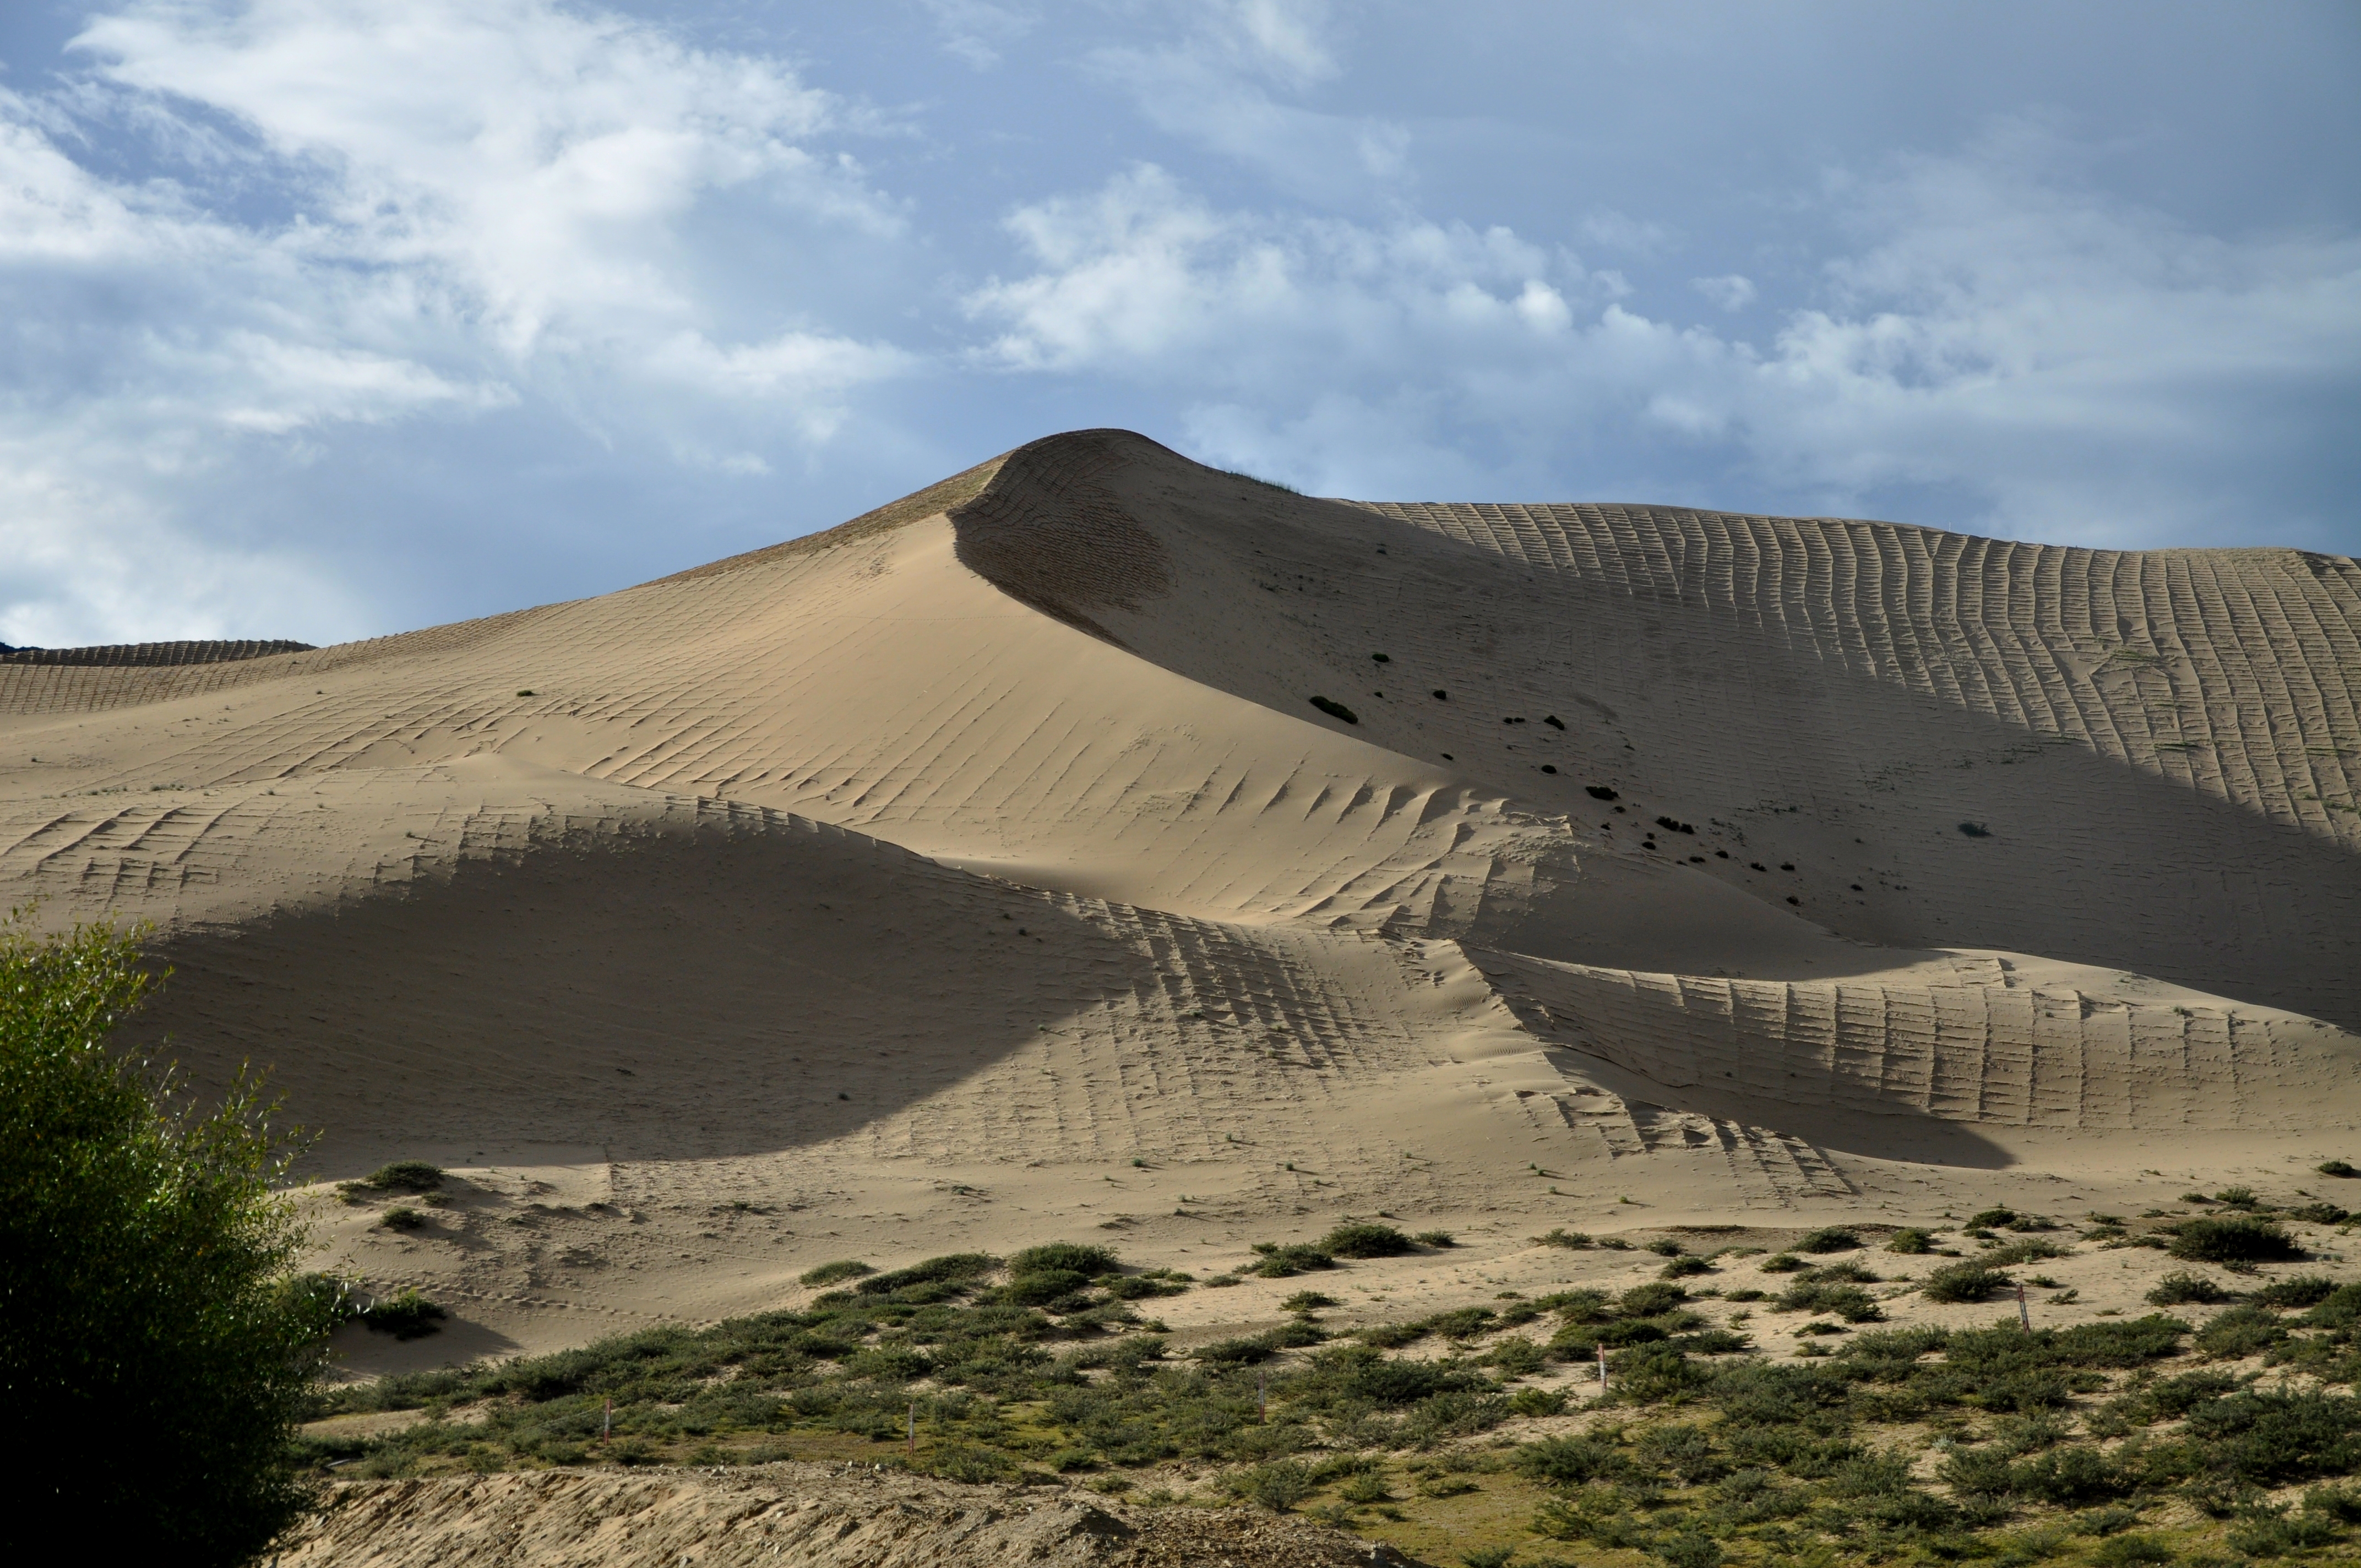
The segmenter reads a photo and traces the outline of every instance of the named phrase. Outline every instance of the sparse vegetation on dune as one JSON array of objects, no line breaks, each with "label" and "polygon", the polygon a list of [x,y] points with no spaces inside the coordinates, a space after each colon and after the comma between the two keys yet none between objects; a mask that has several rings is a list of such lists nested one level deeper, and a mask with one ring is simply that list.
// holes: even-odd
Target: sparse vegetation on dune
[{"label": "sparse vegetation on dune", "polygon": [[[1052,1242],[1001,1258],[961,1253],[878,1273],[850,1260],[809,1271],[823,1292],[805,1307],[697,1329],[655,1329],[506,1365],[396,1377],[337,1394],[335,1410],[419,1409],[428,1419],[378,1437],[310,1439],[312,1457],[364,1476],[557,1464],[858,1458],[959,1481],[1077,1482],[1126,1496],[1294,1512],[1432,1552],[1541,1563],[1609,1552],[1662,1563],[1873,1564],[1970,1561],[2114,1563],[2343,1551],[2360,1507],[2336,1486],[2361,1469],[2361,1287],[2307,1273],[2234,1293],[2186,1270],[2165,1277],[2150,1299],[2224,1309],[2199,1321],[2161,1313],[2026,1329],[2011,1305],[1989,1327],[1885,1326],[1859,1232],[1816,1231],[1761,1262],[1785,1288],[1759,1310],[1811,1315],[1799,1360],[1766,1357],[1743,1332],[1757,1289],[1697,1299],[1675,1280],[1519,1295],[1352,1329],[1327,1321],[1361,1264],[1436,1245],[1374,1222],[1347,1222],[1313,1243],[1260,1244],[1248,1272],[1326,1271],[1344,1284],[1286,1295],[1277,1325],[1188,1347],[1141,1310],[1147,1299],[1191,1289],[1187,1275],[1127,1268],[1108,1246]],[[1916,1284],[1926,1299],[1969,1303],[2012,1283],[1988,1258],[2048,1240],[2032,1236],[1942,1266]],[[1663,1237],[1673,1264],[1714,1268]]]}]

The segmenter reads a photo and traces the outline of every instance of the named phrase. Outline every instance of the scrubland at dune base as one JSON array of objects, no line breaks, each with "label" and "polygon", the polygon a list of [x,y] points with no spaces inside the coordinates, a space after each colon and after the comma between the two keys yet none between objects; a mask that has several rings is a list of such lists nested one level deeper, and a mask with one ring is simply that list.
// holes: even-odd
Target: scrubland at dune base
[{"label": "scrubland at dune base", "polygon": [[[340,1335],[354,1392],[510,1431],[516,1391],[403,1376],[747,1319],[840,1348],[782,1347],[772,1413],[645,1439],[650,1461],[840,1463],[892,1445],[839,1410],[923,1401],[947,1442],[1040,1475],[1065,1443],[1077,1477],[1169,1469],[1138,1486],[1207,1499],[1370,1453],[1298,1499],[1369,1531],[1394,1508],[1415,1552],[1511,1521],[1527,1555],[1691,1551],[1667,1508],[1742,1558],[1798,1518],[1910,1493],[1880,1528],[1902,1544],[2065,1519],[2042,1481],[1943,1478],[1837,1481],[1897,1441],[2039,1455],[2182,1442],[2145,1388],[2222,1359],[2299,1392],[2350,1382],[2319,1305],[2152,1305],[2191,1191],[2246,1190],[2312,1255],[2213,1281],[2225,1298],[2307,1275],[2347,1284],[2331,1175],[2361,1120],[2360,565],[2290,550],[2094,553],[1847,520],[1752,517],[1647,506],[1378,504],[1304,498],[1104,430],[1047,438],[833,531],[603,597],[337,648],[0,656],[0,879],[46,923],[146,918],[173,974],[140,1025],[204,1089],[261,1063],[307,1127],[318,1266],[444,1308],[436,1333]],[[1935,1272],[2026,1244],[1972,1218],[1995,1210],[2069,1227],[2055,1259],[2002,1258],[2044,1331],[2181,1315],[2170,1344],[2020,1369],[2058,1399],[2014,1408],[1935,1373],[1967,1353],[1894,1335],[1984,1332],[2004,1301],[1942,1303]],[[1126,1379],[1235,1415],[1247,1377],[1301,1420],[1200,1422],[1221,1441],[1125,1460],[1046,1411]],[[1609,1354],[1700,1367],[1644,1409],[1587,1409],[1564,1349],[1591,1290],[1610,1305],[1653,1281],[1691,1298],[1602,1318],[1660,1329]],[[1005,1273],[873,1290],[803,1277],[828,1262],[1011,1256],[1061,1238],[1121,1255],[1057,1301],[1012,1301]],[[1741,1382],[1789,1368],[1862,1452],[1813,1476],[1730,1449]],[[392,1471],[582,1463],[568,1436],[451,1442],[446,1420],[372,1429],[364,1451]],[[1465,1382],[1422,1394],[1483,1409],[1451,1431],[1375,1400],[1383,1442],[1348,1433],[1352,1349]],[[1451,1234],[1455,1245],[1206,1288],[1353,1222]],[[1865,1275],[1752,1276],[1811,1232],[1849,1226],[1872,1248],[1904,1234],[1960,1257],[1876,1254]],[[2120,1499],[2219,1544],[2184,1475],[2106,1460]],[[949,1383],[922,1336],[971,1341],[975,1313],[1005,1312],[1005,1365]],[[1535,1476],[1516,1454],[1634,1422],[1587,1479]],[[401,1159],[443,1169],[429,1201],[348,1184]],[[1703,1421],[1696,1476],[1641,1444],[1646,1430]],[[1729,1524],[1741,1474],[1801,1509]],[[1386,1348],[1367,1334],[1478,1309],[1494,1314]],[[2132,1552],[2096,1525],[2048,1552]],[[1257,1455],[1227,1434],[1283,1430],[1303,1441]],[[1296,1332],[1233,1365],[1206,1348]],[[475,1482],[485,1508],[548,1494]],[[2293,1506],[2309,1480],[2247,1478]],[[1560,1506],[1558,1549],[1527,1526]]]}]

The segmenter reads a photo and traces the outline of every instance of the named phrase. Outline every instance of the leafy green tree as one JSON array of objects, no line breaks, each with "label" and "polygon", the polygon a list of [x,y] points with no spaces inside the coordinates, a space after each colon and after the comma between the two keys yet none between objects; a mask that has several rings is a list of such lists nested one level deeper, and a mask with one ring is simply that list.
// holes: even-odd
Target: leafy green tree
[{"label": "leafy green tree", "polygon": [[291,1201],[275,1188],[293,1152],[269,1124],[274,1108],[245,1074],[219,1105],[198,1107],[165,1067],[110,1049],[107,1036],[149,989],[137,933],[101,924],[44,938],[23,909],[0,925],[0,1377],[17,1454],[6,1479],[19,1521],[62,1519],[97,1558],[231,1565],[256,1558],[309,1504],[294,1469],[291,1438],[318,1377],[337,1296],[290,1277],[302,1241]]}]

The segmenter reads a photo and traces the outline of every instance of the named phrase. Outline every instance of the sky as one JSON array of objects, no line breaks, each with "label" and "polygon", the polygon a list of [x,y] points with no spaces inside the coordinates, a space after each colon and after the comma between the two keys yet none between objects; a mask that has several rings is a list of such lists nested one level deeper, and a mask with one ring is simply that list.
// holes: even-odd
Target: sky
[{"label": "sky", "polygon": [[825,527],[1044,433],[1108,424],[1317,494],[1385,499],[1642,501],[1746,511],[1868,517],[2096,548],[2279,545],[2361,554],[2361,5],[2329,3],[1733,3],[888,0],[820,5],[757,0],[11,0],[0,8],[0,641],[47,646],[214,636],[344,641],[600,592]]}]

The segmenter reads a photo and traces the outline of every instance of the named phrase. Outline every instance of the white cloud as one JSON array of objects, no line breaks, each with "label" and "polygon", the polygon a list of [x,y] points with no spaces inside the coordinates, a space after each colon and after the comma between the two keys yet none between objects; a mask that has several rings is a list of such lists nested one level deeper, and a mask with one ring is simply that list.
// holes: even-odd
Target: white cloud
[{"label": "white cloud", "polygon": [[[1931,487],[1971,497],[1969,521],[2021,536],[2123,542],[2216,532],[2235,468],[2272,444],[2329,441],[2336,399],[2315,399],[2308,432],[2281,431],[2293,389],[2338,387],[2348,407],[2361,375],[2361,244],[2346,237],[2220,238],[2044,179],[2039,147],[2009,127],[1954,159],[1919,159],[1837,189],[1837,214],[1858,243],[1826,265],[1823,301],[1789,308],[1768,346],[1668,323],[1622,299],[1619,280],[1509,233],[1404,218],[1386,225],[1213,209],[1159,169],[1138,168],[1088,197],[1024,207],[1011,221],[1039,269],[973,292],[969,310],[1000,328],[991,356],[1011,369],[1106,374],[1191,396],[1191,422],[1229,456],[1330,485],[1387,471],[1404,447],[1488,450],[1493,473],[1546,469],[1553,444],[1623,440],[1625,472],[1686,488],[1698,460],[1812,507],[1852,510],[1885,490]],[[1752,302],[1755,285],[1733,274],[1692,284],[1727,310]],[[1249,432],[1332,444],[1291,455]]]},{"label": "white cloud", "polygon": [[1409,174],[1410,131],[1397,120],[1374,115],[1330,113],[1285,101],[1340,74],[1331,45],[1328,5],[1316,0],[1227,0],[1181,12],[1188,21],[1179,37],[1153,47],[1103,47],[1088,57],[1095,73],[1126,92],[1151,125],[1262,172],[1297,198],[1325,205],[1387,192]]},{"label": "white cloud", "polygon": [[1003,323],[988,356],[1005,366],[1301,390],[1306,378],[1401,374],[1431,352],[1445,375],[1470,352],[1518,357],[1565,331],[1572,313],[1558,282],[1580,290],[1592,281],[1576,268],[1504,230],[1408,220],[1378,229],[1330,219],[1213,212],[1156,166],[1139,166],[1085,199],[1063,199],[1019,209],[1008,225],[1044,268],[1029,277],[991,283],[968,296],[968,310],[980,320]]},{"label": "white cloud", "polygon": [[1003,50],[1031,33],[1042,21],[1038,9],[994,4],[989,0],[920,0],[934,18],[945,49],[978,71],[988,70],[1001,63]]},{"label": "white cloud", "polygon": [[1752,280],[1741,275],[1731,274],[1717,277],[1691,279],[1691,285],[1708,301],[1725,312],[1734,313],[1752,303],[1757,296],[1757,290]]},{"label": "white cloud", "polygon": [[[1289,0],[1136,1],[1051,12],[1038,0],[914,0],[910,51],[861,8],[798,10],[787,36],[818,65],[761,51],[763,20],[713,0],[620,0],[662,27],[577,0],[74,0],[91,19],[65,55],[14,58],[0,99],[0,639],[60,641],[223,631],[328,638],[595,588],[818,525],[1057,425],[1118,421],[1328,494],[1603,496],[1885,516],[2093,543],[2297,542],[2352,549],[2350,422],[2361,400],[2361,275],[2332,72],[2228,95],[2219,122],[2132,154],[2156,96],[2130,61],[2115,108],[2067,138],[2039,119],[1975,120],[2088,72],[1955,68],[1961,33],[1907,69],[1912,88],[1974,86],[1977,106],[1912,119],[1878,102],[1792,85],[1856,80],[1867,56],[1807,20],[1754,33],[1568,20],[1564,7],[1477,17]],[[2210,82],[2221,44],[2186,34],[2181,81]],[[2118,29],[2093,24],[2074,60],[2116,62]],[[2343,227],[2266,227],[2323,212]]]},{"label": "white cloud", "polygon": [[1673,236],[1663,225],[1637,219],[1614,209],[1600,209],[1584,215],[1577,227],[1584,240],[1601,248],[1622,251],[1639,256],[1652,256],[1664,250],[1673,242]]},{"label": "white cloud", "polygon": [[[530,401],[561,411],[600,442],[642,440],[691,466],[750,475],[768,472],[763,446],[810,446],[834,437],[858,389],[911,372],[914,355],[807,318],[777,281],[853,287],[871,253],[906,247],[906,215],[827,140],[849,116],[778,60],[694,49],[643,24],[542,0],[270,0],[216,5],[143,0],[91,22],[72,47],[88,69],[48,96],[0,95],[0,333],[13,352],[0,447],[48,453],[31,489],[52,499],[16,526],[12,560],[43,559],[38,530],[71,522],[88,577],[135,569],[158,537],[179,537],[199,557],[178,478],[264,459],[302,466],[324,429],[409,420],[464,421]],[[85,637],[148,635],[156,622],[134,592],[98,587],[74,594]],[[131,136],[164,171],[135,181],[82,164],[86,127]],[[762,226],[740,266],[720,265],[697,227],[731,206],[760,212]],[[60,299],[109,302],[58,323],[49,304]],[[249,614],[281,613],[258,596]]]}]

